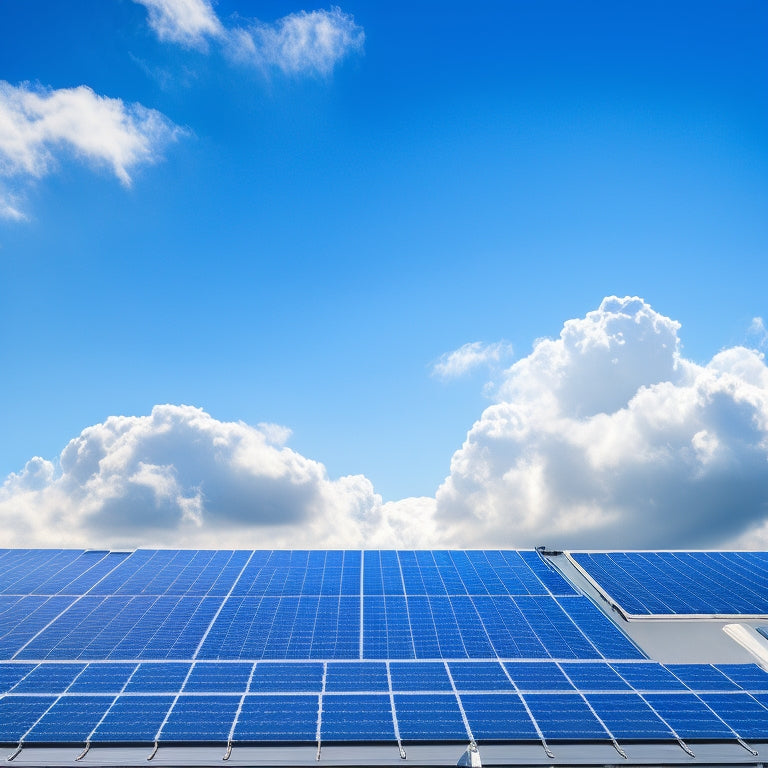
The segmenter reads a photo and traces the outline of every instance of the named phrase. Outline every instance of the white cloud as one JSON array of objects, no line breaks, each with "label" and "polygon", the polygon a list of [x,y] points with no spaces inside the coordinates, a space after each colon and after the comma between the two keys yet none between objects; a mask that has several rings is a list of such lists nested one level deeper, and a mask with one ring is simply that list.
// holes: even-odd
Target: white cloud
[{"label": "white cloud", "polygon": [[758,353],[739,347],[721,352],[703,367],[681,357],[677,323],[661,315],[640,299],[610,297],[584,318],[566,322],[558,339],[540,341],[530,355],[511,366],[499,391],[499,401],[487,409],[471,429],[462,448],[453,455],[450,475],[437,492],[437,524],[450,528],[450,538],[473,546],[493,542],[510,546],[528,546],[546,542],[562,547],[671,547],[716,546],[745,535],[768,518],[768,370]]},{"label": "white cloud", "polygon": [[365,37],[363,29],[355,23],[352,16],[333,6],[330,10],[297,11],[268,24],[254,19],[244,25],[225,28],[208,0],[133,0],[148,8],[150,25],[160,40],[179,43],[188,47],[205,48],[208,40],[217,40],[233,59],[256,66],[264,70],[275,68],[292,75],[308,73],[328,75],[337,63],[350,53],[362,51]]},{"label": "white cloud", "polygon": [[656,312],[641,299],[608,297],[594,313],[566,322],[558,339],[538,341],[532,353],[506,370],[495,401],[480,417],[451,461],[450,473],[434,497],[410,498],[384,504],[364,475],[330,479],[324,466],[284,446],[291,432],[280,425],[221,422],[201,410],[186,406],[158,405],[148,417],[113,417],[84,431],[66,446],[57,464],[33,458],[22,471],[9,475],[0,491],[0,526],[9,545],[134,546],[139,545],[293,547],[442,547],[527,546],[651,548],[740,546],[768,548],[768,370],[761,354],[743,347],[726,348],[702,366],[685,359],[680,353],[679,324]]},{"label": "white cloud", "polygon": [[155,32],[160,40],[178,43],[187,47],[204,48],[209,37],[217,37],[223,34],[223,28],[209,0],[133,0],[147,8],[150,26]]},{"label": "white cloud", "polygon": [[748,340],[759,350],[765,350],[768,345],[768,330],[762,317],[757,316],[753,318],[747,332]]},{"label": "white cloud", "polygon": [[488,344],[479,341],[465,344],[458,349],[442,355],[432,368],[433,375],[445,379],[457,378],[478,367],[497,364],[504,359],[511,357],[513,353],[512,346],[505,342],[499,342]]},{"label": "white cloud", "polygon": [[9,475],[0,491],[0,522],[7,544],[90,546],[95,540],[109,546],[165,545],[212,546],[363,546],[372,531],[382,531],[382,505],[369,480],[359,475],[330,480],[323,465],[280,445],[290,432],[271,423],[254,428],[241,422],[220,422],[196,407],[164,405],[155,407],[148,417],[114,417],[86,429],[62,450],[58,467],[40,458],[31,459],[21,472]]},{"label": "white cloud", "polygon": [[[160,113],[139,104],[126,105],[122,100],[99,96],[86,86],[55,90],[45,89],[27,84],[15,86],[0,80],[0,176],[16,183],[42,177],[51,172],[60,157],[71,155],[110,169],[125,186],[131,185],[131,173],[135,167],[157,161],[164,146],[179,135],[180,130]],[[0,201],[0,213],[8,218],[19,219],[24,217],[16,196],[6,189]]]},{"label": "white cloud", "polygon": [[230,52],[236,59],[252,63],[263,68],[275,67],[288,74],[312,73],[327,75],[333,70],[334,66],[350,52],[362,50],[365,40],[363,29],[355,24],[353,17],[334,7],[329,11],[321,10],[309,12],[302,11],[288,15],[271,24],[258,23],[248,29],[233,29],[230,36]]}]

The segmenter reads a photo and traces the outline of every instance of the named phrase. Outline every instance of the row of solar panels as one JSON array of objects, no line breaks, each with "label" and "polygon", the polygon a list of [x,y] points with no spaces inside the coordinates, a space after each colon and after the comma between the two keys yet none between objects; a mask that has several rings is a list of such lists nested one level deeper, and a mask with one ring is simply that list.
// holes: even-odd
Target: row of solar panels
[{"label": "row of solar panels", "polygon": [[301,551],[250,551],[138,550],[132,553],[65,550],[0,550],[0,594],[183,595],[195,596],[254,595],[281,596],[316,595],[395,595],[573,595],[574,589],[533,551],[329,551],[325,550]]},{"label": "row of solar panels", "polygon": [[643,658],[626,636],[585,597],[480,596],[446,597],[408,596],[261,598],[240,597],[210,598],[167,596],[119,596],[47,597],[34,595],[23,597],[0,596],[0,658],[30,659],[239,659],[310,659],[395,658]]},{"label": "row of solar panels", "polygon": [[768,694],[763,694],[610,693],[571,693],[352,694],[292,695],[130,695],[7,696],[0,700],[0,743],[49,744],[188,742],[353,742],[524,741],[596,741],[616,739],[626,741],[768,739]]},{"label": "row of solar panels", "polygon": [[629,615],[699,615],[703,614],[738,615],[768,615],[768,552],[616,552],[611,553],[569,553],[570,557]]},{"label": "row of solar panels", "polygon": [[37,664],[17,663],[0,663],[0,694],[167,693],[360,693],[477,691],[482,692],[622,692],[655,693],[671,692],[750,693],[768,694],[768,672],[753,664],[661,664],[654,662],[478,662],[462,661],[440,662],[364,662],[198,662],[192,663],[164,662],[121,663],[101,662],[86,664],[46,662]]}]

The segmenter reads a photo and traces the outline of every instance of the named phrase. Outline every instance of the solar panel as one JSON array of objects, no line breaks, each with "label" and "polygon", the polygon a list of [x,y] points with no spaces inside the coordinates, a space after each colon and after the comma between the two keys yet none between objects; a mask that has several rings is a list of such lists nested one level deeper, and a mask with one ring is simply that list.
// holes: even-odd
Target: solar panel
[{"label": "solar panel", "polygon": [[377,742],[395,741],[394,725],[390,699],[389,695],[379,695],[363,694],[354,696],[328,694],[322,696],[321,741],[336,742],[358,741]]},{"label": "solar panel", "polygon": [[520,697],[512,693],[484,693],[480,694],[463,694],[461,700],[474,740],[481,741],[537,741],[539,737],[535,727]]},{"label": "solar panel", "polygon": [[468,735],[456,697],[451,694],[394,694],[394,700],[399,729],[402,740],[406,742],[467,741]]},{"label": "solar panel", "polygon": [[60,697],[56,702],[32,728],[25,736],[24,740],[31,743],[84,743],[114,701],[112,697],[76,696]]},{"label": "solar panel", "polygon": [[751,615],[768,614],[768,553],[750,552],[639,552],[617,553],[574,553],[569,556],[582,568],[630,615],[678,614]]},{"label": "solar panel", "polygon": [[[305,745],[421,744],[475,740],[481,742],[661,742],[768,738],[768,673],[753,664],[660,664],[650,660],[619,626],[536,552],[480,551],[292,551],[138,550],[132,553],[3,550],[0,579],[0,742],[30,745],[216,744]],[[758,557],[663,554],[638,561],[632,553],[613,553],[610,561],[592,554],[587,562],[602,579],[621,566],[624,589],[649,606],[691,606],[691,580],[700,579],[711,605],[723,562],[750,588],[731,604],[743,609],[753,597],[748,590],[768,590]],[[676,581],[654,590],[669,571]]]},{"label": "solar panel", "polygon": [[524,698],[533,716],[536,720],[545,738],[552,741],[558,740],[577,741],[609,740],[610,736],[603,726],[580,695],[574,694],[524,694]]},{"label": "solar panel", "polygon": [[227,742],[231,728],[240,703],[240,696],[207,695],[189,696],[182,695],[175,702],[159,735],[159,740],[165,742]]},{"label": "solar panel", "polygon": [[165,695],[121,695],[110,707],[91,735],[91,741],[98,743],[153,743],[174,701],[174,697]]}]

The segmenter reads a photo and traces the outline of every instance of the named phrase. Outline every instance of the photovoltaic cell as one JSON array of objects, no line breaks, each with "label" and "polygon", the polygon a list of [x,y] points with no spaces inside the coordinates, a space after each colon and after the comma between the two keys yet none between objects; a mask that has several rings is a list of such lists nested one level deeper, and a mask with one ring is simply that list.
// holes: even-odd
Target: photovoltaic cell
[{"label": "photovoltaic cell", "polygon": [[524,698],[541,730],[546,740],[586,741],[610,739],[609,735],[581,697],[576,694],[524,694]]},{"label": "photovoltaic cell", "polygon": [[124,695],[118,697],[92,735],[91,740],[96,743],[153,743],[160,728],[174,700],[172,696],[158,696]]},{"label": "photovoltaic cell", "polygon": [[512,690],[513,686],[500,664],[496,662],[451,662],[449,666],[457,691],[499,691]]},{"label": "photovoltaic cell", "polygon": [[755,698],[746,694],[703,694],[701,699],[742,738],[760,740],[768,739],[768,709]]},{"label": "photovoltaic cell", "polygon": [[38,696],[6,696],[0,700],[0,743],[18,743],[23,736],[55,701],[56,697]]},{"label": "photovoltaic cell", "polygon": [[720,664],[715,667],[738,686],[746,690],[761,691],[768,692],[768,672],[762,669],[755,664]]},{"label": "photovoltaic cell", "polygon": [[608,729],[616,738],[636,741],[657,740],[669,740],[675,738],[670,729],[638,694],[587,694],[587,700]]},{"label": "photovoltaic cell", "polygon": [[316,742],[319,700],[317,695],[296,695],[292,696],[282,695],[247,695],[243,704],[234,733],[234,740],[241,742]]},{"label": "photovoltaic cell", "polygon": [[598,691],[613,691],[630,690],[630,686],[607,664],[601,663],[562,663],[561,668],[572,682],[577,689],[583,691],[587,690]]},{"label": "photovoltaic cell", "polygon": [[464,741],[468,739],[468,734],[455,696],[439,694],[394,694],[395,708],[401,739],[406,742]]},{"label": "photovoltaic cell", "polygon": [[321,739],[328,742],[361,741],[382,742],[380,741],[395,741],[395,734],[389,695],[375,695],[363,694],[355,696],[327,694],[322,697]]},{"label": "photovoltaic cell", "polygon": [[322,689],[323,665],[319,663],[288,663],[258,662],[255,667],[249,691],[254,693],[285,692],[308,693],[320,693]]},{"label": "photovoltaic cell", "polygon": [[226,742],[240,702],[240,696],[218,696],[212,695],[186,696],[182,695],[176,701],[160,734],[159,740],[165,742]]},{"label": "photovoltaic cell", "polygon": [[389,665],[393,691],[452,691],[452,686],[443,662],[393,662]]},{"label": "photovoltaic cell", "polygon": [[121,691],[138,665],[134,663],[94,663],[88,665],[78,677],[73,681],[68,690],[69,692],[86,693],[117,693]]},{"label": "photovoltaic cell", "polygon": [[539,737],[531,720],[519,696],[511,693],[471,694],[466,693],[461,695],[462,702],[473,738],[478,741],[521,740],[537,741]]},{"label": "photovoltaic cell", "polygon": [[125,693],[174,693],[179,691],[189,671],[191,665],[187,663],[153,663],[147,662],[140,664],[138,668],[133,674],[125,689]]},{"label": "photovoltaic cell", "polygon": [[574,687],[557,664],[550,662],[507,662],[505,666],[510,676],[520,691],[573,691]]},{"label": "photovoltaic cell", "polygon": [[17,693],[44,693],[59,694],[65,692],[75,679],[85,668],[85,664],[72,664],[56,663],[54,664],[41,664],[31,671],[13,687],[12,692]]},{"label": "photovoltaic cell", "polygon": [[25,742],[36,743],[83,743],[101,719],[115,699],[107,696],[62,696],[33,728],[25,738]]},{"label": "photovoltaic cell", "polygon": [[385,691],[389,689],[386,666],[385,662],[365,662],[357,663],[329,662],[327,668],[325,690],[330,692],[351,691],[366,691],[370,692]]},{"label": "photovoltaic cell", "polygon": [[184,686],[184,692],[245,692],[253,665],[249,663],[232,663],[198,662],[193,667]]},{"label": "photovoltaic cell", "polygon": [[648,694],[643,696],[650,705],[675,731],[682,738],[688,740],[702,739],[707,740],[735,738],[734,734],[706,705],[703,701],[693,694]]},{"label": "photovoltaic cell", "polygon": [[730,680],[721,672],[711,665],[701,664],[667,664],[667,669],[684,683],[690,689],[696,691],[738,690],[738,686]]},{"label": "photovoltaic cell", "polygon": [[0,664],[0,693],[4,693],[12,688],[34,668],[35,664]]},{"label": "photovoltaic cell", "polygon": [[640,691],[687,691],[686,687],[679,679],[659,663],[620,663],[612,662],[611,667],[634,689]]}]

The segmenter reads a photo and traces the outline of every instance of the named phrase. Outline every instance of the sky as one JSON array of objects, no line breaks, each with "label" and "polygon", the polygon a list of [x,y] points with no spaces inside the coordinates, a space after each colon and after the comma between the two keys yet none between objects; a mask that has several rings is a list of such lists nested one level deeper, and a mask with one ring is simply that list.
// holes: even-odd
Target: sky
[{"label": "sky", "polygon": [[768,547],[768,147],[768,6],[763,2],[561,2],[534,0],[466,4],[345,2],[338,7],[230,0],[2,0],[0,17],[0,519],[9,545],[413,546],[750,547]]}]

